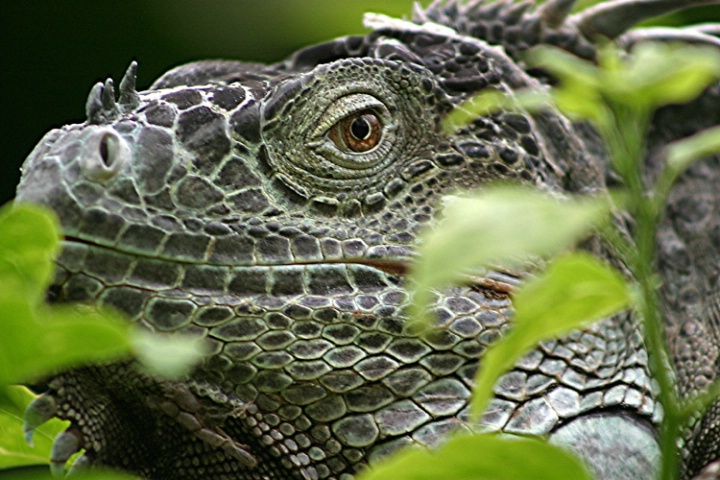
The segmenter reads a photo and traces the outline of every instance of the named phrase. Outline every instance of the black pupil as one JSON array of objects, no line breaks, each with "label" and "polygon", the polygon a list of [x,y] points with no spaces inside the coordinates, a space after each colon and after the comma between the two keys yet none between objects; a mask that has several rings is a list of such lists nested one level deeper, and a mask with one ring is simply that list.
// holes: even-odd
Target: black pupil
[{"label": "black pupil", "polygon": [[351,124],[350,129],[352,134],[356,139],[363,140],[369,136],[371,128],[369,121],[365,118],[365,114],[355,119]]}]

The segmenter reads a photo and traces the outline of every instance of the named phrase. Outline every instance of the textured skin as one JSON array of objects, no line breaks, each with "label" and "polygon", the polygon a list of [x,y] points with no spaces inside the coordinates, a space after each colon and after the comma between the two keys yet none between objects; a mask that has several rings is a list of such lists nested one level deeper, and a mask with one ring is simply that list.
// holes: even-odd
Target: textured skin
[{"label": "textured skin", "polygon": [[[50,296],[54,302],[82,301],[116,306],[135,322],[153,331],[190,333],[204,338],[212,353],[190,377],[177,383],[146,377],[130,363],[90,366],[54,376],[43,401],[72,424],[58,441],[54,461],[60,465],[78,447],[86,450],[80,463],[112,465],[151,478],[348,478],[372,461],[408,444],[435,446],[452,430],[487,430],[542,435],[581,454],[601,478],[652,478],[657,464],[656,428],[660,416],[647,366],[647,356],[636,322],[627,312],[538,347],[500,380],[491,406],[481,425],[468,424],[467,402],[481,352],[509,325],[513,306],[507,292],[522,280],[522,273],[490,272],[483,283],[438,291],[432,306],[437,327],[424,338],[406,328],[404,312],[408,299],[403,278],[420,230],[439,212],[442,196],[497,179],[512,179],[556,192],[586,194],[603,190],[613,179],[594,133],[552,112],[533,114],[504,113],[481,118],[453,135],[443,134],[438,124],[452,108],[474,93],[491,87],[508,93],[548,81],[542,73],[523,70],[521,51],[539,43],[556,44],[586,58],[594,58],[594,45],[569,24],[556,31],[544,25],[541,16],[523,6],[504,3],[461,9],[451,2],[417,14],[417,23],[381,21],[368,36],[343,38],[300,51],[285,62],[270,66],[224,61],[193,63],[166,73],[148,91],[136,93],[125,77],[117,105],[108,84],[96,86],[88,102],[88,122],[51,131],[27,158],[17,200],[47,204],[59,213],[66,238]],[[718,353],[717,278],[720,206],[713,182],[720,173],[716,158],[695,165],[677,186],[659,236],[660,264],[670,337],[683,393],[690,393],[714,380]],[[711,89],[696,105],[660,112],[649,135],[648,176],[656,170],[661,145],[718,122],[717,89]],[[688,478],[719,456],[717,415],[712,412],[691,426],[692,434],[684,448],[684,474]],[[351,152],[329,133],[344,119],[363,112],[375,114],[383,130],[378,145],[367,152]],[[609,255],[593,240],[586,247],[600,255]]]}]

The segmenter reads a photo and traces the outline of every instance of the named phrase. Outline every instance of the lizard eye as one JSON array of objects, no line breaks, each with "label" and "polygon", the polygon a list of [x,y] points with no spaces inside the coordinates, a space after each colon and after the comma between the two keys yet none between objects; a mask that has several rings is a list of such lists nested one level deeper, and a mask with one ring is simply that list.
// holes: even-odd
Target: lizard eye
[{"label": "lizard eye", "polygon": [[381,139],[383,126],[381,121],[375,113],[371,111],[362,111],[344,118],[336,123],[328,132],[328,136],[333,143],[341,150],[362,153],[370,151],[378,145]]}]

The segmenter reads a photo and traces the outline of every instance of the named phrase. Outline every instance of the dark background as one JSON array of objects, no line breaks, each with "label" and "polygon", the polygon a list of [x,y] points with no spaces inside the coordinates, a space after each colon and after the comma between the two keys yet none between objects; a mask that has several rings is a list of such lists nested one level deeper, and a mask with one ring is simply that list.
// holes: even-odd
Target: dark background
[{"label": "dark background", "polygon": [[[281,60],[300,47],[342,35],[363,32],[362,13],[368,11],[380,12],[399,17],[411,11],[411,0],[42,0],[22,1],[0,0],[0,165],[0,205],[13,197],[21,163],[41,137],[52,128],[84,121],[85,100],[93,84],[110,76],[118,83],[129,63],[134,59],[139,62],[138,89],[146,89],[154,79],[170,68],[189,61],[211,58],[221,58],[268,62]],[[720,20],[720,8],[693,10],[682,15],[664,19],[661,23],[678,24]]]}]

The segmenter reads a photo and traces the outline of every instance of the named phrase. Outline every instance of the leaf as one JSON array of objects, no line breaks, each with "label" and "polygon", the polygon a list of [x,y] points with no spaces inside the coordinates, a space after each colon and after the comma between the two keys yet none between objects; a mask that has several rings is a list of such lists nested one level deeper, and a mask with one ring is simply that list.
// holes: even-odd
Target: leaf
[{"label": "leaf", "polygon": [[119,315],[82,306],[68,306],[39,309],[36,313],[26,299],[14,298],[9,295],[0,295],[0,319],[2,319],[2,335],[0,335],[0,383],[8,384],[31,380],[56,371],[89,362],[108,361],[126,356],[130,353],[129,326]]},{"label": "leaf", "polygon": [[601,81],[599,68],[591,62],[583,59],[557,47],[545,46],[532,49],[529,53],[528,59],[533,66],[542,67],[558,78],[562,83],[567,82],[572,82],[579,91],[590,92],[595,92],[599,91]]},{"label": "leaf", "polygon": [[54,419],[37,428],[35,434],[33,448],[24,441],[23,424],[23,416],[25,409],[34,396],[33,394],[23,387],[4,387],[3,392],[0,396],[0,470],[25,465],[48,464],[53,440],[57,434],[65,428],[70,423]]},{"label": "leaf", "polygon": [[58,251],[60,237],[57,218],[50,210],[37,206],[25,204],[14,205],[8,204],[0,208],[0,291],[19,296],[28,297],[32,303],[41,299],[51,278],[54,267],[52,260]]},{"label": "leaf", "polygon": [[[715,47],[707,47],[683,44],[669,44],[665,42],[641,42],[633,49],[632,54],[625,63],[623,68],[605,80],[603,84],[608,93],[620,98],[628,104],[633,104],[646,108],[652,108],[673,103],[685,103],[695,98],[708,86],[720,77],[720,54]],[[601,52],[601,57],[618,56],[618,52],[606,49]]]},{"label": "leaf", "polygon": [[502,92],[495,90],[489,90],[473,96],[454,108],[442,121],[442,126],[444,131],[451,134],[460,128],[472,122],[476,118],[496,112],[506,106],[507,102],[506,97]]},{"label": "leaf", "polygon": [[613,103],[633,107],[646,112],[670,103],[685,103],[696,97],[709,85],[720,77],[720,55],[716,48],[712,48],[663,42],[642,42],[633,48],[632,54],[628,56],[610,44],[599,50],[599,66],[554,47],[534,48],[529,57],[531,63],[548,71],[560,81],[560,85],[552,90],[555,104],[566,114],[576,119],[589,119],[602,129],[610,125],[611,113],[607,105]]},{"label": "leaf", "polygon": [[433,480],[442,479],[465,480],[524,480],[528,479],[541,480],[561,479],[588,480],[592,478],[580,461],[567,452],[538,439],[524,438],[505,438],[490,434],[462,436],[452,439],[437,451],[410,449],[403,451],[380,464],[373,466],[358,476],[357,480]]},{"label": "leaf", "polygon": [[[23,416],[26,408],[35,395],[24,387],[16,386],[0,388],[0,478],[26,479],[31,480],[52,479],[48,465],[54,440],[56,436],[68,426],[70,422],[57,419],[52,419],[35,429],[32,447],[24,441],[23,422]],[[83,480],[129,480],[137,478],[133,476],[116,472],[93,469],[93,472],[73,473],[72,479],[77,478]],[[25,466],[35,466],[35,468],[20,468]]]},{"label": "leaf", "polygon": [[556,106],[566,115],[570,118],[576,120],[592,120],[596,125],[603,126],[608,124],[610,116],[610,112],[598,93],[586,91],[572,82],[566,82],[559,87],[553,90],[552,95]]},{"label": "leaf", "polygon": [[716,126],[701,131],[689,137],[673,142],[666,147],[667,165],[677,174],[683,171],[693,162],[701,158],[711,155],[716,154],[720,152],[720,126]]},{"label": "leaf", "polygon": [[410,273],[414,281],[414,315],[423,312],[431,290],[458,279],[471,268],[485,266],[491,262],[502,263],[523,261],[533,256],[549,255],[569,246],[588,233],[591,228],[605,218],[610,208],[608,200],[603,198],[583,198],[563,201],[535,190],[495,185],[474,196],[454,197],[443,211],[444,216],[436,229],[425,234],[419,250],[421,260],[414,265]]},{"label": "leaf", "polygon": [[[98,467],[94,467],[90,470],[74,472],[67,477],[73,480],[140,480],[140,478],[123,472],[109,470]],[[57,477],[52,476],[48,468],[41,468],[37,467],[32,469],[18,468],[5,471],[0,470],[0,479],[5,480],[57,480]]]},{"label": "leaf", "polygon": [[583,327],[601,318],[609,316],[627,307],[631,301],[631,290],[624,278],[616,271],[589,254],[577,252],[563,256],[554,261],[543,275],[527,283],[514,295],[513,302],[515,313],[514,325],[509,334],[487,350],[482,359],[477,375],[471,409],[474,416],[478,418],[493,395],[493,388],[498,378],[508,370],[535,345],[544,340],[564,335],[575,329]]},{"label": "leaf", "polygon": [[48,308],[39,304],[50,281],[54,267],[53,258],[59,248],[58,222],[47,209],[25,204],[4,207],[0,210],[0,385],[25,381],[85,362],[107,360],[127,354],[130,350],[126,324],[116,315],[83,307]]},{"label": "leaf", "polygon": [[523,286],[514,296],[515,322],[516,328],[528,329],[535,335],[545,334],[556,336],[576,327],[581,323],[590,322],[614,313],[627,306],[631,298],[629,286],[621,274],[590,254],[582,252],[576,252],[559,258],[551,264],[546,273]]},{"label": "leaf", "polygon": [[533,65],[545,69],[560,80],[560,84],[552,89],[552,97],[557,107],[567,115],[575,119],[589,119],[598,122],[605,122],[609,114],[602,98],[601,72],[594,64],[557,48],[542,46],[530,51],[529,60]]},{"label": "leaf", "polygon": [[188,334],[161,334],[149,332],[142,330],[136,330],[133,335],[133,344],[135,356],[150,374],[157,375],[170,379],[177,379],[187,374],[204,356],[208,354],[208,350],[202,340]]},{"label": "leaf", "polygon": [[478,93],[454,108],[442,121],[442,129],[448,134],[452,134],[457,130],[470,123],[478,117],[485,116],[501,111],[519,111],[523,109],[534,111],[549,107],[551,100],[546,91],[526,89],[507,93],[496,90],[489,90]]}]

